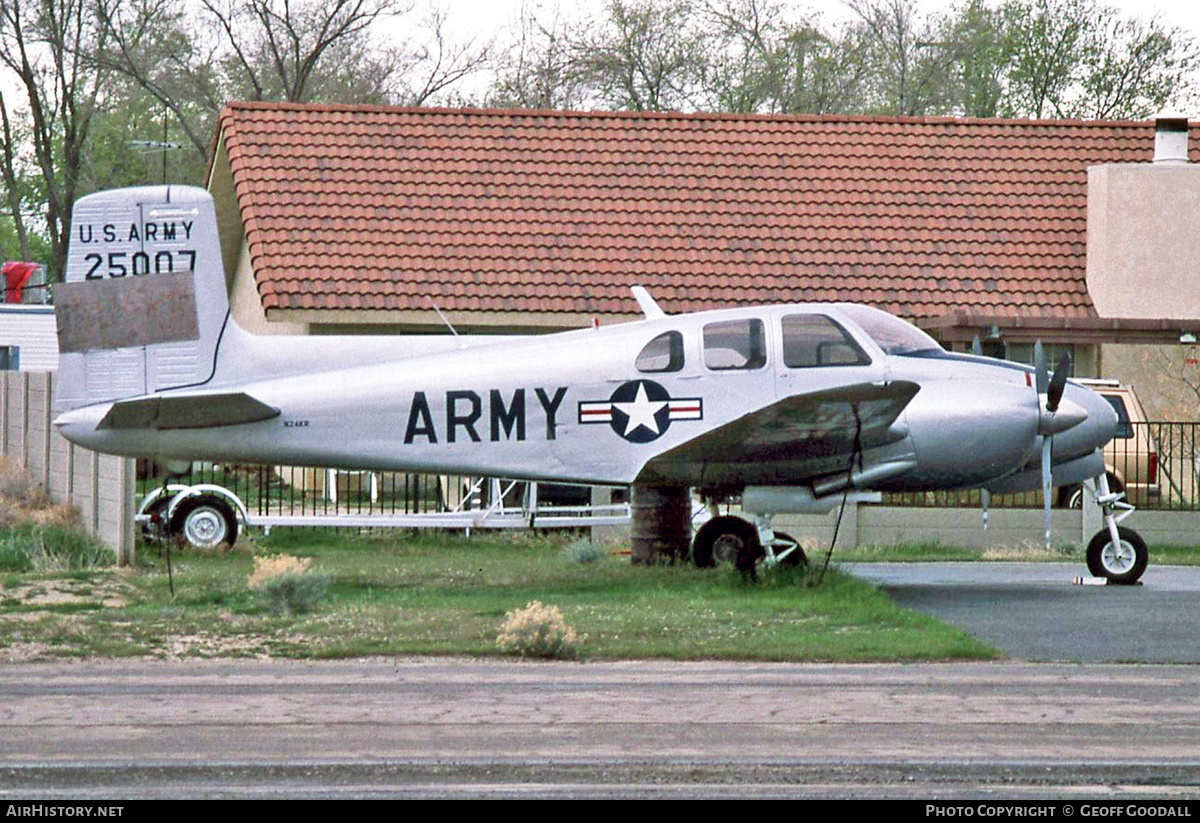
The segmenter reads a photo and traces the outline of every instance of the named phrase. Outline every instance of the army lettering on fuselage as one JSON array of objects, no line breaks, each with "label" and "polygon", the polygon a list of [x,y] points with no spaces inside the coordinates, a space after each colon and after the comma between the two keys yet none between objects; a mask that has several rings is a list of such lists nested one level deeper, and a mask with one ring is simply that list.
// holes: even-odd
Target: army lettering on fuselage
[{"label": "army lettering on fuselage", "polygon": [[[506,440],[523,441],[527,440],[527,392],[523,388],[514,390],[507,397],[503,391],[494,389],[483,392],[468,390],[451,390],[444,393],[444,411],[435,414],[426,392],[415,392],[408,409],[404,438],[405,445],[417,442],[451,444],[481,442],[486,438],[491,442]],[[556,440],[557,416],[567,392],[566,386],[549,390],[539,387],[532,390],[545,419],[545,428],[542,437],[546,440]]]}]

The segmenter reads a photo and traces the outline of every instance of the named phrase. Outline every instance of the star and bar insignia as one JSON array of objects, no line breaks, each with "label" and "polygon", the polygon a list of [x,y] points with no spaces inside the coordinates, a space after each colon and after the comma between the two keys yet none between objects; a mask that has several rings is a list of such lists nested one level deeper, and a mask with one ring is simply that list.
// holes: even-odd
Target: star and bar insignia
[{"label": "star and bar insignia", "polygon": [[671,398],[668,391],[658,383],[648,380],[635,380],[624,383],[615,390],[607,401],[580,401],[579,406],[579,424],[609,424],[616,433],[630,442],[646,443],[657,439],[666,432],[673,420],[703,420],[702,398]]}]

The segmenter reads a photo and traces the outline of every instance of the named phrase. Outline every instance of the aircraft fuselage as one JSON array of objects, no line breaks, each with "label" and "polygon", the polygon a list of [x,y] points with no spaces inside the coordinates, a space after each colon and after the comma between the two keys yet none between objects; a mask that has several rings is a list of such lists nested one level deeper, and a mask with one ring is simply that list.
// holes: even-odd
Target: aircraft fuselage
[{"label": "aircraft fuselage", "polygon": [[[916,490],[978,486],[1015,473],[1037,458],[1037,396],[1028,367],[929,351],[908,355],[890,354],[838,306],[802,305],[716,311],[547,335],[477,341],[449,338],[424,343],[444,350],[412,355],[403,338],[370,337],[310,338],[255,337],[228,326],[207,392],[237,390],[279,411],[273,418],[238,424],[176,429],[168,419],[137,429],[101,425],[113,404],[96,404],[64,414],[56,423],[66,438],[92,449],[131,456],[472,474],[591,483],[626,484],[642,478],[693,486],[789,485],[844,471],[852,454],[809,439],[767,447],[751,463],[700,454],[646,474],[647,462],[705,434],[771,407],[781,399],[852,385],[912,382],[920,388],[891,424],[859,445],[862,463],[891,462],[908,468],[872,484],[872,488]],[[854,349],[853,363],[787,365],[786,324],[816,316],[844,331]],[[1066,399],[1087,410],[1088,421],[1054,438],[1055,461],[1089,455],[1110,438],[1116,423],[1108,404],[1082,386],[1068,384]],[[825,425],[854,430],[853,409],[833,403],[815,416],[828,415]],[[738,335],[746,327],[758,330],[762,349],[741,363]],[[647,349],[666,335],[676,348],[655,358]],[[269,364],[270,374],[251,368],[251,363]],[[176,392],[195,398],[196,388]]]}]

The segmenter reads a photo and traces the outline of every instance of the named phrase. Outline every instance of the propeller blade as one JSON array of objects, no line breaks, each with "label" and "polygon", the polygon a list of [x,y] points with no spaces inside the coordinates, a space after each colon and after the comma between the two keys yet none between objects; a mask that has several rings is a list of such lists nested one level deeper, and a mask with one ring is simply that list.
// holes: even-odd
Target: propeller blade
[{"label": "propeller blade", "polygon": [[1041,465],[1044,511],[1044,523],[1045,545],[1048,550],[1051,546],[1051,450],[1052,438],[1047,436],[1043,439],[1041,459]]},{"label": "propeller blade", "polygon": [[1046,408],[1048,412],[1053,413],[1057,411],[1064,392],[1068,373],[1070,366],[1070,353],[1064,353],[1057,366],[1048,386]]},{"label": "propeller blade", "polygon": [[1034,358],[1035,360],[1035,382],[1036,390],[1039,395],[1045,395],[1048,389],[1049,381],[1045,352],[1040,340],[1035,342]]}]

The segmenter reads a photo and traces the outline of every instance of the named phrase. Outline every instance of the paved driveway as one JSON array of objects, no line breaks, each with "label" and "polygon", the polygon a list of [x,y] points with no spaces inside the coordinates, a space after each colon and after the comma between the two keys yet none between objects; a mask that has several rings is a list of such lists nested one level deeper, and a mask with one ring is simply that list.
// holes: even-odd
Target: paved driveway
[{"label": "paved driveway", "polygon": [[1140,586],[1073,586],[1073,577],[1088,574],[1084,564],[1008,563],[860,563],[841,566],[855,576],[880,585],[898,604],[934,615],[991,644],[1013,658],[1038,661],[1169,663],[1200,663],[1200,567],[1155,566],[1152,560]]}]

